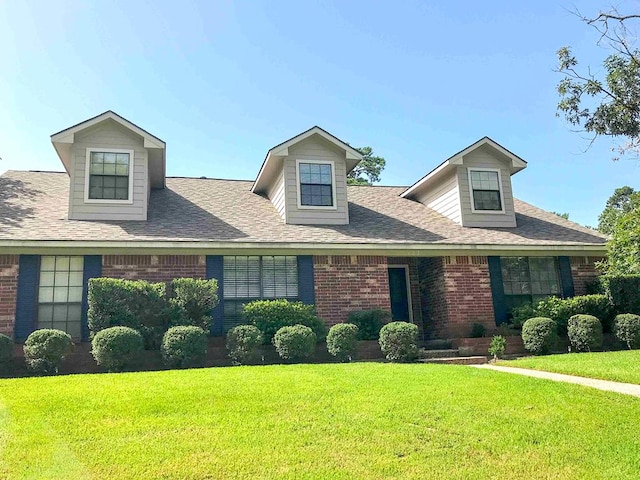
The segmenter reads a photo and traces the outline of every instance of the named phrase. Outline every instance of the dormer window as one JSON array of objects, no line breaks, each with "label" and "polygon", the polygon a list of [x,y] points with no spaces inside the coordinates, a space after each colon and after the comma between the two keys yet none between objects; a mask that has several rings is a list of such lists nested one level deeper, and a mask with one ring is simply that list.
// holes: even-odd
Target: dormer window
[{"label": "dormer window", "polygon": [[133,150],[109,149],[95,149],[87,148],[85,195],[85,203],[132,203],[133,183],[130,178],[133,170],[133,162],[134,154]]},{"label": "dormer window", "polygon": [[472,211],[475,213],[504,213],[504,204],[500,174],[500,170],[496,169],[481,169],[469,169],[469,177],[470,189],[472,193]]},{"label": "dormer window", "polygon": [[327,161],[312,161],[297,160],[298,184],[298,208],[336,209],[335,186],[335,175],[333,162]]}]

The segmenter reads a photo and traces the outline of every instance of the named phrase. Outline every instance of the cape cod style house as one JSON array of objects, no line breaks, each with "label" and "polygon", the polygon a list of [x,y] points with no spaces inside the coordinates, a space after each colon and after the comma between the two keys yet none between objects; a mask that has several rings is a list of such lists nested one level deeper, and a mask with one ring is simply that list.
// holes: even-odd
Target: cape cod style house
[{"label": "cape cod style house", "polygon": [[270,149],[254,181],[166,177],[166,143],[111,110],[52,135],[51,140],[65,172],[9,171],[0,177],[0,331],[22,341],[36,328],[60,328],[78,339],[87,340],[87,287],[89,278],[102,276],[165,282],[179,276],[219,279],[220,303],[214,313],[213,335],[220,335],[240,321],[240,305],[257,298],[287,298],[315,304],[317,313],[329,325],[345,321],[350,311],[374,308],[390,309],[394,319],[417,323],[426,338],[467,337],[473,323],[482,323],[489,331],[508,319],[510,307],[551,294],[566,296],[585,293],[586,284],[595,277],[594,262],[605,254],[605,238],[598,233],[513,198],[511,176],[524,170],[527,162],[487,137],[451,156],[409,187],[347,186],[347,175],[362,158],[357,150],[316,126]]}]

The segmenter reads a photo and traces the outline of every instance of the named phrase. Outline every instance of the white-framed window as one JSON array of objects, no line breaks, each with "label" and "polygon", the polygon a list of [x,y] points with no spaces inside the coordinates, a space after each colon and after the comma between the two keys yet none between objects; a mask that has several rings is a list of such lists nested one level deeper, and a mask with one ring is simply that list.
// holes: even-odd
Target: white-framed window
[{"label": "white-framed window", "polygon": [[305,209],[336,209],[335,174],[335,165],[333,161],[307,160],[296,160],[297,178],[298,208]]},{"label": "white-framed window", "polygon": [[480,168],[468,168],[469,185],[471,196],[471,208],[473,213],[505,213],[501,174],[500,169]]},{"label": "white-framed window", "polygon": [[123,149],[91,148],[87,148],[86,155],[85,198],[85,203],[125,203],[129,204],[133,202],[133,173],[134,151]]},{"label": "white-framed window", "polygon": [[84,256],[42,256],[40,260],[40,268],[38,292],[37,328],[51,328],[65,331],[74,338],[81,338],[81,322]]}]

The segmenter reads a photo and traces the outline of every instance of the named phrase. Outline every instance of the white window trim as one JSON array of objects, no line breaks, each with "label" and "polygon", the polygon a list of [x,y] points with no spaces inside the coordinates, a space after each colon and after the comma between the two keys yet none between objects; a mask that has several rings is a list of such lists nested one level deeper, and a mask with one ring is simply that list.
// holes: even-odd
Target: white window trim
[{"label": "white window trim", "polygon": [[[504,191],[503,187],[501,171],[500,169],[492,168],[468,167],[467,172],[469,187],[471,209],[472,213],[483,214],[506,214],[505,205],[503,191]],[[496,172],[498,175],[499,192],[501,204],[501,210],[476,210],[474,205],[473,188],[471,176],[471,171],[477,171]]]},{"label": "white window trim", "polygon": [[[84,200],[84,204],[129,204],[133,204],[134,162],[134,150],[122,149],[88,147],[86,150],[85,177]],[[105,199],[90,199],[89,196],[90,170],[90,158],[92,152],[117,153],[128,153],[130,161],[129,164],[129,187],[128,198],[127,200]]]},{"label": "white window trim", "polygon": [[[303,210],[337,210],[336,186],[335,169],[335,161],[296,159],[296,179],[297,201],[297,208]],[[332,191],[332,206],[317,206],[301,205],[301,194],[300,167],[300,163],[319,164],[326,164],[331,165]]]}]

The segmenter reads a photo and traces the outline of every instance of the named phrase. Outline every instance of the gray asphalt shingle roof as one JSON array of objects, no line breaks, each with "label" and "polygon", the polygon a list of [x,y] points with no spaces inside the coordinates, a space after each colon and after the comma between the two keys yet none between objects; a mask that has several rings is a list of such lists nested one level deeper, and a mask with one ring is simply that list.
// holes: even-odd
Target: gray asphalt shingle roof
[{"label": "gray asphalt shingle roof", "polygon": [[518,200],[515,201],[518,228],[464,228],[420,203],[398,197],[407,187],[348,186],[350,224],[338,226],[286,225],[268,199],[250,192],[252,181],[185,178],[166,178],[166,190],[152,190],[147,221],[80,221],[67,219],[69,179],[66,173],[10,171],[0,177],[0,240],[79,240],[120,241],[206,241],[263,243],[268,242],[367,244],[448,244],[537,245],[586,245],[603,244],[607,239],[598,233]]}]

